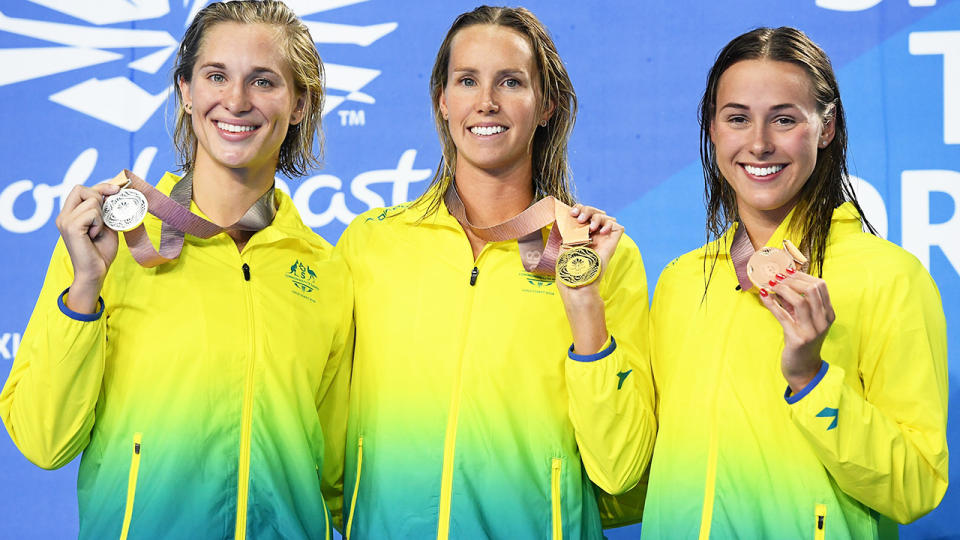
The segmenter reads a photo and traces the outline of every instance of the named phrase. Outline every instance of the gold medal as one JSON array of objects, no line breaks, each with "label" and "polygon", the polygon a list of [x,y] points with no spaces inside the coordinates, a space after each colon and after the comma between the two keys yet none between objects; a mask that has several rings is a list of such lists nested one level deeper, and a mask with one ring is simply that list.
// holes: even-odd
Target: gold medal
[{"label": "gold medal", "polygon": [[566,251],[559,256],[556,265],[556,279],[567,287],[576,288],[590,284],[599,276],[601,267],[599,255],[592,249],[585,246],[578,246]]}]

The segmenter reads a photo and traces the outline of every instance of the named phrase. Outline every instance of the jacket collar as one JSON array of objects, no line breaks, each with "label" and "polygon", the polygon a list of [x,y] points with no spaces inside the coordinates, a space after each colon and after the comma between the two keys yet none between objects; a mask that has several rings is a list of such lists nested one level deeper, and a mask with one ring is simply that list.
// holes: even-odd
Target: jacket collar
[{"label": "jacket collar", "polygon": [[[709,249],[704,250],[703,257],[719,248],[719,257],[729,259],[734,267],[740,287],[744,290],[750,289],[752,284],[747,277],[746,264],[755,251],[745,230],[739,222],[735,222],[720,238],[712,242]],[[859,231],[862,226],[859,213],[851,202],[845,202],[834,210],[831,220],[830,236]],[[795,245],[800,246],[802,242],[802,237],[799,230],[791,226],[795,208],[790,211],[765,244],[766,247],[783,248],[784,239],[788,239]]]}]

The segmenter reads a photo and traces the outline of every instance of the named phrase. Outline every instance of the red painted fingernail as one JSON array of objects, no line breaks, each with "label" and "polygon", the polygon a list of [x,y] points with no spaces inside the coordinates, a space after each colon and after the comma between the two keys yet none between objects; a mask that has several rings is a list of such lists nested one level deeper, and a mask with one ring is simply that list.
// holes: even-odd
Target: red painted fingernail
[{"label": "red painted fingernail", "polygon": [[773,280],[769,280],[768,282],[771,287],[773,287],[777,285],[777,282]]},{"label": "red painted fingernail", "polygon": [[776,277],[778,280],[782,280],[786,279],[786,276],[783,275],[778,273],[777,275],[776,273]]},{"label": "red painted fingernail", "polygon": [[786,271],[788,274],[792,274],[796,271],[792,268],[787,268]]},{"label": "red painted fingernail", "polygon": [[759,294],[763,297],[767,297],[769,294],[765,289],[761,288],[759,290]]}]

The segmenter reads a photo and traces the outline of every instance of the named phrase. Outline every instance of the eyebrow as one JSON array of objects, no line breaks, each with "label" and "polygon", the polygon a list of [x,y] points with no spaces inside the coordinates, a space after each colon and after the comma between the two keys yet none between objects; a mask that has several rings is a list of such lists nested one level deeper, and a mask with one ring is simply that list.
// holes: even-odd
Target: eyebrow
[{"label": "eyebrow", "polygon": [[[731,108],[741,110],[750,110],[749,106],[739,103],[732,102],[726,104],[717,110],[722,110],[727,108]],[[792,108],[798,108],[795,104],[789,103],[783,103],[771,107],[771,110],[776,111]]]},{"label": "eyebrow", "polygon": [[[527,74],[525,70],[518,68],[510,68],[506,69],[496,71],[496,76],[500,77],[506,75],[525,75]],[[457,73],[474,74],[478,72],[477,68],[465,67],[458,67],[451,70],[451,73]]]},{"label": "eyebrow", "polygon": [[[209,62],[200,66],[197,70],[201,70],[207,68],[226,70],[226,65],[220,62]],[[255,66],[252,70],[252,74],[266,73],[273,74],[279,76],[279,74],[273,69],[267,67]]]}]

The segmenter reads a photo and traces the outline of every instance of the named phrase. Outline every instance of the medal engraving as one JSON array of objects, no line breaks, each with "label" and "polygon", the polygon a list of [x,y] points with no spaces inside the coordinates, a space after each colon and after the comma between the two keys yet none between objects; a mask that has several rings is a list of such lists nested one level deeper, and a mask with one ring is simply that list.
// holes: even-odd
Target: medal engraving
[{"label": "medal engraving", "polygon": [[147,213],[148,204],[145,195],[134,189],[123,189],[117,193],[104,199],[102,213],[104,224],[113,230],[120,232],[130,231],[141,224]]},{"label": "medal engraving", "polygon": [[581,287],[590,284],[599,276],[601,265],[599,256],[595,251],[587,247],[579,246],[562,253],[557,260],[556,267],[556,277],[558,281],[571,288]]},{"label": "medal engraving", "polygon": [[763,247],[755,252],[748,261],[746,268],[748,277],[755,287],[766,289],[770,292],[775,292],[772,288],[778,280],[777,275],[783,276],[792,273],[797,270],[804,271],[808,259],[788,240],[784,240],[785,250],[771,247]]}]

